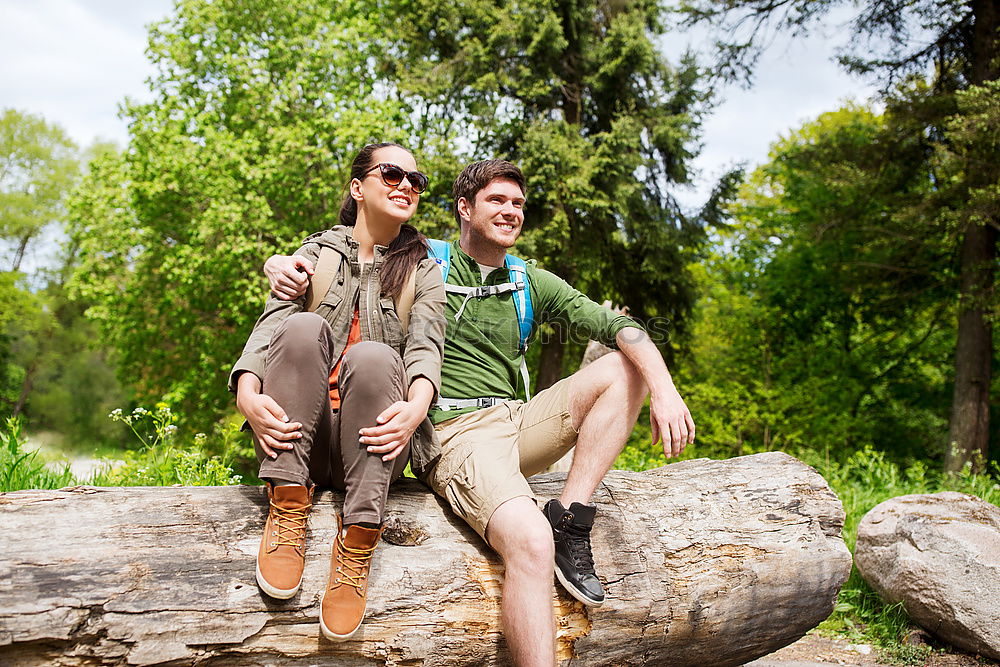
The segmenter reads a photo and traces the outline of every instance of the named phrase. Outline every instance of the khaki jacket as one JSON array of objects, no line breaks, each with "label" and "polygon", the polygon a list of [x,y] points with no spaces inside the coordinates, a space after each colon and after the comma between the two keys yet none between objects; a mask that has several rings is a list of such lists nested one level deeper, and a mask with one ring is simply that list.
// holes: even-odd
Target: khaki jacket
[{"label": "khaki jacket", "polygon": [[[385,246],[376,246],[374,262],[362,269],[358,259],[358,244],[352,239],[350,227],[338,226],[308,237],[296,253],[316,263],[322,247],[330,247],[340,254],[339,271],[315,312],[326,319],[331,326],[335,340],[334,359],[338,359],[345,349],[356,303],[358,308],[362,340],[385,343],[399,353],[406,368],[408,385],[421,376],[433,383],[435,394],[432,405],[439,394],[445,330],[445,293],[440,269],[433,260],[423,259],[416,268],[414,301],[410,311],[408,331],[404,334],[392,298],[382,296],[379,275],[387,250]],[[279,300],[272,293],[229,377],[229,390],[235,393],[237,376],[243,372],[251,372],[263,379],[268,348],[273,332],[286,317],[306,309],[306,295],[292,301]],[[422,470],[440,455],[440,445],[429,420],[425,419],[411,439],[411,460],[414,471]]]}]

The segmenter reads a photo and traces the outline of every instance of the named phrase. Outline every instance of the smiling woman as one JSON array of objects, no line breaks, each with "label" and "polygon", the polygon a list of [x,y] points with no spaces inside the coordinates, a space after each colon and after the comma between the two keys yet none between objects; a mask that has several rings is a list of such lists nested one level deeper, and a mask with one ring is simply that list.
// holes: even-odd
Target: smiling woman
[{"label": "smiling woman", "polygon": [[[266,480],[270,509],[258,555],[256,574],[261,589],[271,597],[285,600],[298,594],[305,560],[306,524],[316,484],[346,491],[343,513],[334,542],[329,582],[322,596],[320,622],[322,634],[330,640],[346,640],[358,630],[365,614],[369,566],[381,534],[389,485],[401,475],[412,453],[416,461],[427,457],[433,441],[426,411],[439,389],[444,331],[444,291],[440,272],[427,257],[426,239],[408,223],[428,183],[409,151],[394,143],[366,145],[353,161],[350,180],[339,215],[340,226],[311,236],[292,261],[305,272],[292,272],[292,282],[308,280],[321,253],[335,257],[336,277],[319,297],[315,312],[306,312],[304,297],[290,302],[271,297],[231,374],[230,387],[237,392],[237,405],[251,429],[260,465],[259,478]],[[412,279],[414,290],[405,331],[396,307],[405,284]]]}]

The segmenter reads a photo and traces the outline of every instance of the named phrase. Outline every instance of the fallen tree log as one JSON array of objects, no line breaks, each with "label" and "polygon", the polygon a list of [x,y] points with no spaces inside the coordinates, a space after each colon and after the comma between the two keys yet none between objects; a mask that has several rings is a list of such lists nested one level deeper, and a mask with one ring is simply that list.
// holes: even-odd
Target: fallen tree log
[{"label": "fallen tree log", "polygon": [[[302,590],[294,599],[281,602],[262,596],[254,582],[254,562],[267,502],[259,487],[76,488],[58,491],[0,493],[0,665],[204,664],[473,665],[508,664],[509,656],[500,631],[498,615],[503,566],[493,552],[433,495],[413,480],[403,480],[390,495],[386,541],[376,553],[366,623],[353,641],[333,644],[320,637],[317,619],[340,495],[321,494],[311,515],[308,554]],[[595,556],[610,599],[599,609],[586,608],[559,590],[554,597],[560,659],[569,665],[739,665],[793,642],[831,613],[838,590],[849,574],[851,558],[840,536],[844,515],[840,502],[817,472],[786,454],[768,453],[722,461],[693,460],[642,473],[612,471],[595,496],[600,516],[593,535]],[[546,474],[531,481],[539,497],[556,497],[563,476]]]}]

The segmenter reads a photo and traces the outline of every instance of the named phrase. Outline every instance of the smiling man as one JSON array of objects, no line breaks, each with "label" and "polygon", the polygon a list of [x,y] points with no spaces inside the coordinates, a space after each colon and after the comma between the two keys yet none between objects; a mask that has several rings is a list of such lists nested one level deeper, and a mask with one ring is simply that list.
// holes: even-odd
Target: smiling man
[{"label": "smiling man", "polygon": [[[525,199],[523,174],[514,164],[501,160],[486,160],[467,166],[453,184],[454,210],[461,236],[438,259],[446,270],[446,337],[440,397],[429,413],[441,446],[440,457],[416,473],[502,556],[505,566],[501,614],[505,635],[516,665],[554,665],[555,631],[552,604],[553,571],[567,591],[586,605],[602,605],[606,594],[595,570],[589,537],[597,509],[589,500],[626,442],[648,394],[654,443],[662,437],[665,455],[676,456],[694,439],[694,423],[657,349],[637,322],[598,305],[552,273],[507,255],[522,231]],[[520,318],[528,295],[533,311],[532,332],[542,323],[560,321],[569,329],[618,349],[526,401],[516,400],[519,374],[525,348]],[[545,469],[575,447],[575,455],[562,494],[539,509],[526,478]],[[275,256],[264,267],[274,288],[305,280],[293,258]],[[374,432],[362,441],[378,446],[383,440]]]}]

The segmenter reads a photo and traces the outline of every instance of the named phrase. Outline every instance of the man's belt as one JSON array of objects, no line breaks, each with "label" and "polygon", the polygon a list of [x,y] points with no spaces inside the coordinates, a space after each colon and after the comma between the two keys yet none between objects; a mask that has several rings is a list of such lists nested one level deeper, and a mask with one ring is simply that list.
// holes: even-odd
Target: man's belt
[{"label": "man's belt", "polygon": [[435,405],[435,408],[443,411],[447,411],[468,408],[486,408],[498,405],[511,399],[500,397],[485,397],[469,399],[454,399],[441,397]]}]

